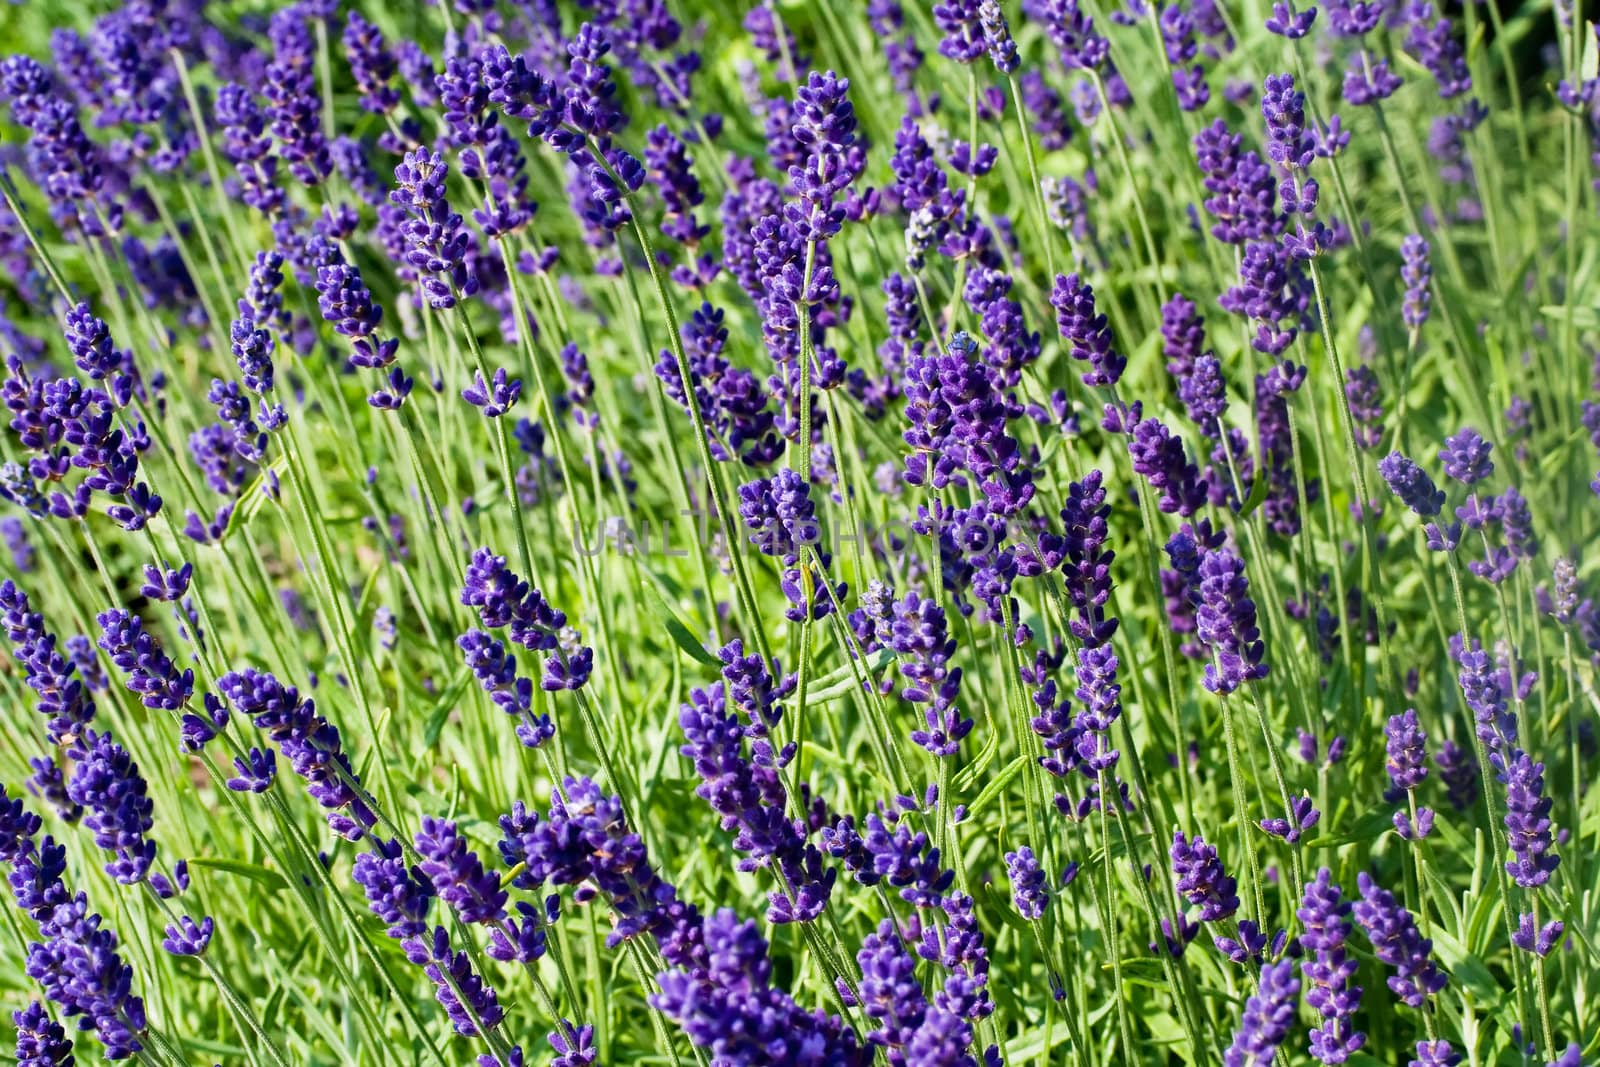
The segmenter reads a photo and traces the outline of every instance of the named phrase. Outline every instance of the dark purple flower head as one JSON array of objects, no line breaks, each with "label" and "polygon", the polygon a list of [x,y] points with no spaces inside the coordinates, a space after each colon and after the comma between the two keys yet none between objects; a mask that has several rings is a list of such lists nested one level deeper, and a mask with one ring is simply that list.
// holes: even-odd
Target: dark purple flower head
[{"label": "dark purple flower head", "polygon": [[1547,883],[1561,860],[1553,851],[1553,824],[1549,816],[1553,803],[1544,786],[1544,764],[1535,761],[1524,751],[1517,749],[1507,756],[1495,752],[1490,761],[1499,765],[1497,775],[1506,788],[1506,814],[1503,819],[1507,830],[1509,855],[1505,867],[1515,883],[1526,888],[1535,888]]},{"label": "dark purple flower head", "polygon": [[1091,386],[1115,386],[1126,365],[1126,359],[1112,348],[1113,340],[1106,316],[1097,313],[1093,289],[1074,274],[1056,276],[1049,300],[1057,312],[1057,320],[1061,335],[1070,345],[1069,354],[1075,359],[1089,363],[1091,369],[1082,375],[1084,383]]},{"label": "dark purple flower head", "polygon": [[178,710],[187,704],[193,692],[194,674],[192,669],[179,670],[152,635],[146,631],[140,618],[126,611],[118,609],[103,613],[96,618],[103,632],[97,643],[117,667],[126,673],[125,684],[130,691],[139,695],[144,706],[153,709]]},{"label": "dark purple flower head", "polygon": [[209,945],[215,929],[214,919],[205,915],[198,924],[189,915],[182,915],[177,922],[165,926],[165,936],[161,943],[164,950],[173,955],[195,957],[203,955]]},{"label": "dark purple flower head", "polygon": [[89,730],[69,751],[75,764],[67,791],[73,802],[87,810],[82,824],[93,833],[96,845],[114,855],[104,868],[114,880],[131,886],[144,880],[155,858],[157,845],[146,836],[153,825],[153,806],[147,795],[147,784],[127,751],[108,734]]},{"label": "dark purple flower head", "polygon": [[377,820],[359,792],[359,781],[343,751],[339,730],[317,713],[312,699],[302,699],[297,689],[282,684],[273,675],[251,669],[225,674],[217,681],[220,697],[274,741],[294,772],[307,782],[307,791],[326,811],[330,828],[348,840],[360,840]]},{"label": "dark purple flower head", "polygon": [[1418,330],[1428,320],[1431,303],[1431,270],[1428,242],[1420,235],[1412,234],[1404,237],[1400,248],[1402,259],[1401,276],[1406,285],[1405,297],[1402,307],[1402,319],[1409,330]]},{"label": "dark purple flower head", "polygon": [[1524,913],[1520,916],[1518,926],[1512,937],[1513,946],[1542,958],[1547,957],[1554,949],[1564,931],[1564,923],[1560,920],[1553,920],[1540,927],[1536,927],[1536,920],[1533,913]]},{"label": "dark purple flower head", "polygon": [[1430,518],[1439,514],[1445,502],[1445,495],[1421,467],[1412,460],[1397,451],[1391,453],[1378,463],[1378,469],[1391,490],[1408,508],[1421,517]]},{"label": "dark purple flower head", "polygon": [[288,161],[291,174],[308,187],[320,184],[332,171],[332,161],[323,127],[322,102],[311,63],[296,55],[286,55],[281,47],[279,54],[266,69],[262,90],[266,99],[270,128],[283,158]]},{"label": "dark purple flower head", "polygon": [[1192,904],[1200,908],[1200,921],[1213,922],[1228,919],[1236,913],[1239,905],[1236,880],[1226,874],[1214,846],[1208,845],[1198,833],[1190,841],[1180,832],[1175,832],[1170,852],[1177,890]]},{"label": "dark purple flower head", "polygon": [[1490,456],[1493,445],[1470,427],[1446,439],[1445,446],[1438,455],[1447,476],[1469,486],[1488,478],[1493,472],[1494,466]]},{"label": "dark purple flower head", "polygon": [[978,0],[977,13],[987,51],[998,72],[1009,75],[1016,71],[1020,62],[1009,24],[997,0]]},{"label": "dark purple flower head", "polygon": [[1271,32],[1291,40],[1301,38],[1307,35],[1316,18],[1318,10],[1316,6],[1312,6],[1297,14],[1290,3],[1279,0],[1273,4],[1271,12],[1265,22],[1265,27]]},{"label": "dark purple flower head", "polygon": [[981,0],[937,0],[931,8],[935,25],[943,34],[939,46],[940,54],[959,63],[971,63],[984,54],[987,48],[980,16]]},{"label": "dark purple flower head", "polygon": [[1435,18],[1433,4],[1419,1],[1408,6],[1406,13],[1410,26],[1405,42],[1406,51],[1433,74],[1440,98],[1449,99],[1470,91],[1473,85],[1464,50],[1455,39],[1451,19]]},{"label": "dark purple flower head", "polygon": [[74,1063],[72,1043],[62,1026],[51,1018],[41,1002],[33,1001],[25,1009],[13,1012],[12,1017],[16,1032],[15,1051],[17,1067],[70,1067]]},{"label": "dark purple flower head", "polygon": [[499,876],[485,870],[477,854],[469,848],[454,822],[425,815],[415,839],[416,849],[421,858],[417,868],[432,884],[439,899],[457,913],[464,923],[493,924],[506,917],[505,907],[507,895],[500,885]]},{"label": "dark purple flower head", "polygon": [[693,1044],[709,1051],[718,1063],[745,1064],[773,1062],[775,1050],[802,1049],[819,1062],[865,1067],[872,1060],[870,1050],[859,1045],[855,1032],[836,1016],[803,1010],[784,990],[773,984],[767,944],[754,921],[741,921],[731,909],[721,909],[703,923],[706,963],[703,971],[677,967],[659,976],[660,992],[649,997],[652,1006],[679,1024]]},{"label": "dark purple flower head", "polygon": [[399,66],[379,30],[353,9],[348,13],[342,40],[352,77],[360,94],[360,102],[363,109],[374,114],[385,115],[393,111],[400,103],[400,94],[391,83]]},{"label": "dark purple flower head", "polygon": [[1426,736],[1420,727],[1415,709],[1407,709],[1404,713],[1390,717],[1385,727],[1387,758],[1386,769],[1397,793],[1415,790],[1427,776],[1426,755]]},{"label": "dark purple flower head", "polygon": [[39,697],[36,709],[48,719],[47,732],[52,742],[60,743],[75,736],[95,718],[95,703],[74,662],[57,651],[57,637],[46,630],[43,616],[32,611],[28,596],[13,582],[8,579],[0,583],[0,625],[13,647],[13,655],[22,668],[23,680]]},{"label": "dark purple flower head", "polygon": [[1096,34],[1093,22],[1083,10],[1077,0],[1038,0],[1030,11],[1030,17],[1041,24],[1062,63],[1069,69],[1095,70],[1104,65],[1109,57],[1109,43],[1104,37]]},{"label": "dark purple flower head", "polygon": [[1299,942],[1306,952],[1300,968],[1306,984],[1306,1002],[1321,1015],[1322,1024],[1310,1032],[1311,1053],[1324,1064],[1342,1064],[1365,1044],[1366,1034],[1355,1029],[1353,1019],[1360,1005],[1362,988],[1355,983],[1359,963],[1345,948],[1352,926],[1352,907],[1325,867],[1307,884],[1296,915],[1305,926]]},{"label": "dark purple flower head", "polygon": [[1272,836],[1277,837],[1291,844],[1300,840],[1305,832],[1315,826],[1320,819],[1320,812],[1308,796],[1290,797],[1289,806],[1284,817],[1272,817],[1261,819],[1257,824],[1262,830]]},{"label": "dark purple flower head", "polygon": [[388,934],[397,939],[421,936],[427,929],[426,920],[435,892],[433,884],[419,870],[406,866],[401,842],[373,837],[369,851],[357,854],[351,877],[364,888],[372,912],[382,921],[389,924]]},{"label": "dark purple flower head", "polygon": [[1312,293],[1309,279],[1299,258],[1290,254],[1286,239],[1282,242],[1273,239],[1253,241],[1246,245],[1240,264],[1239,284],[1228,289],[1219,300],[1219,305],[1228,311],[1254,321],[1258,327],[1251,346],[1267,356],[1280,356],[1308,324]]},{"label": "dark purple flower head", "polygon": [[1257,992],[1248,999],[1238,1028],[1224,1058],[1229,1067],[1270,1067],[1278,1048],[1286,1038],[1294,1022],[1300,982],[1294,975],[1293,960],[1284,960],[1278,963],[1266,965],[1261,970]]},{"label": "dark purple flower head", "polygon": [[1160,492],[1157,504],[1161,511],[1190,517],[1207,503],[1207,482],[1202,478],[1196,465],[1189,460],[1183,442],[1156,418],[1144,418],[1135,423],[1126,440],[1134,471],[1146,478],[1151,486]]},{"label": "dark purple flower head", "polygon": [[1431,957],[1432,941],[1422,938],[1410,913],[1364,871],[1357,875],[1361,899],[1354,903],[1354,916],[1367,934],[1377,959],[1397,972],[1387,978],[1387,984],[1397,998],[1412,1007],[1421,1009],[1427,997],[1440,992],[1447,983],[1447,977],[1437,969]]},{"label": "dark purple flower head", "polygon": [[481,370],[475,372],[474,382],[462,391],[461,395],[467,402],[479,409],[486,418],[497,418],[504,415],[515,405],[521,394],[522,384],[519,379],[507,380],[507,374],[504,368],[497,368],[490,380],[486,381]]},{"label": "dark purple flower head", "polygon": [[473,294],[477,288],[477,277],[467,268],[467,253],[472,241],[460,215],[453,212],[446,197],[447,165],[438,153],[419,149],[408,153],[395,169],[395,188],[390,194],[391,202],[407,211],[410,217],[399,226],[405,245],[405,262],[418,272],[420,283],[431,306],[437,309],[453,308],[460,296]]},{"label": "dark purple flower head", "polygon": [[[1266,125],[1268,157],[1286,171],[1302,170],[1310,166],[1315,154],[1313,138],[1307,127],[1305,113],[1305,94],[1295,88],[1293,77],[1287,74],[1267,75],[1263,85],[1261,112]],[[1297,204],[1291,210],[1302,210]]]},{"label": "dark purple flower head", "polygon": [[1015,851],[1004,854],[1008,877],[1012,885],[1014,903],[1020,915],[1026,920],[1032,921],[1041,917],[1048,902],[1048,889],[1045,876],[1032,850],[1025,845]]},{"label": "dark purple flower head", "polygon": [[1217,220],[1211,229],[1212,236],[1225,243],[1241,245],[1271,237],[1283,231],[1283,219],[1276,206],[1277,183],[1270,167],[1253,151],[1244,149],[1242,136],[1231,132],[1220,118],[1196,135],[1193,142],[1207,197],[1203,207]]},{"label": "dark purple flower head", "polygon": [[900,657],[900,670],[907,683],[901,690],[902,697],[912,703],[927,705],[924,715],[926,728],[912,731],[912,740],[938,757],[954,755],[959,749],[959,743],[972,729],[973,719],[963,716],[956,703],[962,675],[961,668],[949,665],[957,644],[949,637],[945,612],[935,601],[910,592],[894,604],[888,644]]},{"label": "dark purple flower head", "polygon": [[406,939],[402,944],[410,961],[419,966],[434,984],[436,998],[450,1019],[457,1034],[466,1037],[478,1036],[483,1030],[497,1026],[505,1015],[495,992],[473,969],[468,953],[451,949],[448,931],[443,926],[434,928],[431,937],[425,934]]},{"label": "dark purple flower head", "polygon": [[[1247,681],[1265,678],[1269,667],[1262,661],[1265,647],[1256,624],[1255,604],[1250,598],[1243,560],[1225,548],[1219,547],[1205,553],[1198,565],[1193,596],[1197,609],[1197,635],[1212,651],[1212,662],[1206,666],[1204,685],[1208,690],[1225,696]],[[1166,546],[1175,568],[1182,572],[1178,557],[1182,547],[1176,538]]]},{"label": "dark purple flower head", "polygon": [[850,82],[830,72],[812,72],[805,85],[797,89],[794,107],[792,133],[799,148],[804,152],[804,162],[789,166],[788,174],[801,202],[785,207],[785,217],[804,241],[821,241],[838,233],[844,219],[843,209],[835,205],[835,198],[851,183],[864,164],[856,142],[856,118],[847,94]]},{"label": "dark purple flower head", "polygon": [[1381,387],[1376,374],[1365,363],[1347,369],[1344,392],[1352,419],[1355,424],[1354,435],[1358,446],[1362,448],[1374,448],[1383,437],[1380,423],[1383,413]]}]

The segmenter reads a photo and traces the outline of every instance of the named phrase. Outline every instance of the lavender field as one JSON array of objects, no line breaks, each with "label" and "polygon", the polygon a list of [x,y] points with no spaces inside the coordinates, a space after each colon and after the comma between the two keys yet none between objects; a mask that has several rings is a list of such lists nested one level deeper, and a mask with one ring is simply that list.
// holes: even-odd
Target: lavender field
[{"label": "lavender field", "polygon": [[129,0],[0,10],[0,632],[0,1062],[324,1067],[1137,1064],[1596,1067],[1600,1055],[1600,153],[1600,37],[1578,0],[1449,4],[1433,0],[740,0]]}]

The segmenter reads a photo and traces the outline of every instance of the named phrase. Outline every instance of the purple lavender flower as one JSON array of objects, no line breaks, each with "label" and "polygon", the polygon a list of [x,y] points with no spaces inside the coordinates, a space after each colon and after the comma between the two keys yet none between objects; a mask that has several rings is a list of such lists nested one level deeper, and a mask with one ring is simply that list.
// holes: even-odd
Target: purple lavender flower
[{"label": "purple lavender flower", "polygon": [[585,898],[597,892],[607,898],[618,918],[607,938],[608,947],[616,947],[631,938],[648,935],[655,941],[669,967],[705,967],[705,947],[700,938],[701,918],[696,908],[679,900],[675,887],[661,879],[650,863],[641,839],[625,825],[620,799],[604,794],[591,780],[567,778],[552,803],[548,818],[542,820],[518,804],[499,820],[503,835],[498,849],[506,865],[526,864],[524,871],[512,884],[532,892],[547,882],[557,885],[582,885]]},{"label": "purple lavender flower", "polygon": [[[1062,579],[1075,616],[1068,620],[1069,631],[1088,648],[1108,643],[1120,622],[1106,611],[1112,587],[1111,566],[1116,554],[1107,548],[1109,506],[1102,472],[1096,469],[1069,485],[1067,499],[1061,511],[1063,535],[1061,541]],[[1048,541],[1040,546],[1047,549]]]},{"label": "purple lavender flower", "polygon": [[1394,94],[1403,84],[1402,79],[1391,71],[1388,59],[1375,56],[1368,50],[1362,49],[1352,56],[1342,84],[1343,99],[1352,106],[1362,107],[1381,102]]},{"label": "purple lavender flower", "polygon": [[1402,319],[1409,330],[1417,331],[1429,318],[1431,299],[1431,267],[1429,257],[1429,246],[1426,240],[1418,234],[1411,234],[1404,238],[1401,244],[1402,265],[1401,270],[1402,279],[1406,284],[1405,298],[1402,308]]},{"label": "purple lavender flower", "polygon": [[1345,394],[1352,420],[1355,424],[1354,433],[1357,446],[1366,449],[1374,448],[1382,438],[1381,420],[1383,415],[1381,386],[1375,373],[1365,364],[1351,367],[1346,373]]},{"label": "purple lavender flower", "polygon": [[388,115],[398,106],[401,96],[391,83],[398,66],[380,31],[357,12],[353,9],[348,13],[342,41],[352,76],[360,95],[362,109],[377,115]]},{"label": "purple lavender flower", "polygon": [[161,943],[164,950],[175,956],[197,957],[203,955],[212,940],[215,928],[214,920],[209,916],[204,916],[198,925],[189,915],[182,915],[178,921],[165,927],[165,935]]},{"label": "purple lavender flower", "polygon": [[25,1009],[13,1012],[12,1017],[16,1032],[15,1053],[18,1067],[71,1067],[74,1062],[72,1042],[60,1024],[51,1019],[43,1005],[34,1000]]},{"label": "purple lavender flower", "polygon": [[1290,254],[1285,241],[1261,240],[1246,244],[1240,267],[1239,284],[1228,289],[1218,301],[1223,309],[1254,321],[1258,325],[1251,347],[1268,356],[1280,356],[1308,324],[1311,298],[1311,286],[1298,258]]},{"label": "purple lavender flower", "polygon": [[253,747],[242,757],[235,757],[233,763],[236,774],[225,782],[229,789],[238,792],[262,793],[269,789],[276,776],[276,756],[271,749],[263,750]]},{"label": "purple lavender flower", "polygon": [[522,382],[518,379],[507,380],[507,374],[504,368],[496,368],[491,379],[486,381],[481,370],[475,372],[474,382],[461,391],[462,398],[479,410],[487,418],[498,418],[507,413],[517,402],[521,394]]},{"label": "purple lavender flower", "polygon": [[1284,960],[1262,967],[1257,992],[1247,1001],[1240,1025],[1225,1056],[1225,1062],[1231,1067],[1270,1067],[1276,1052],[1293,1024],[1300,983],[1294,975],[1293,960]]},{"label": "purple lavender flower", "polygon": [[[1255,604],[1249,596],[1243,561],[1227,549],[1220,547],[1207,552],[1199,562],[1193,596],[1197,609],[1197,635],[1212,651],[1212,662],[1206,666],[1204,684],[1207,689],[1220,695],[1230,694],[1245,682],[1266,677],[1269,666],[1262,662],[1265,647],[1256,624]],[[1166,546],[1175,567],[1182,570],[1174,549],[1175,539]]]},{"label": "purple lavender flower", "polygon": [[75,664],[56,650],[56,636],[45,630],[43,616],[32,611],[27,595],[8,579],[0,583],[0,625],[13,647],[13,657],[21,664],[25,682],[40,697],[35,709],[47,718],[47,734],[54,744],[78,735],[95,717],[95,706],[89,691]]},{"label": "purple lavender flower", "polygon": [[1109,42],[1095,33],[1092,20],[1082,11],[1078,0],[1039,0],[1030,11],[1030,17],[1042,24],[1063,65],[1070,69],[1094,70],[1105,64],[1109,56]]},{"label": "purple lavender flower", "polygon": [[214,118],[222,133],[224,153],[233,164],[240,184],[240,200],[270,218],[283,212],[287,203],[286,194],[276,184],[278,157],[274,154],[267,130],[267,118],[254,94],[240,83],[228,82],[219,88],[216,99]]},{"label": "purple lavender flower", "polygon": [[1217,220],[1211,229],[1212,236],[1225,243],[1243,245],[1272,237],[1282,232],[1283,218],[1276,206],[1276,184],[1270,167],[1253,151],[1243,149],[1243,136],[1231,132],[1221,119],[1197,133],[1193,142],[1205,189],[1210,195],[1204,202],[1205,209]]},{"label": "purple lavender flower", "polygon": [[1495,468],[1489,456],[1493,446],[1474,430],[1469,427],[1446,439],[1445,446],[1439,453],[1439,458],[1448,477],[1470,486],[1489,477]]},{"label": "purple lavender flower", "polygon": [[1409,6],[1406,13],[1410,26],[1405,42],[1406,51],[1433,75],[1441,98],[1449,99],[1471,90],[1471,76],[1462,47],[1454,38],[1452,21],[1441,17],[1433,21],[1434,9],[1431,3],[1419,2]]},{"label": "purple lavender flower", "polygon": [[1008,877],[1012,885],[1014,903],[1019,914],[1026,920],[1032,921],[1041,917],[1048,902],[1048,890],[1044,874],[1032,850],[1025,845],[1016,850],[1005,854]]},{"label": "purple lavender flower", "polygon": [[1533,913],[1523,913],[1519,918],[1518,926],[1512,937],[1513,946],[1542,958],[1547,957],[1554,949],[1564,931],[1564,923],[1559,920],[1553,920],[1540,927],[1536,927],[1536,920]]},{"label": "purple lavender flower", "polygon": [[452,950],[448,932],[444,927],[435,927],[431,936],[423,935],[406,939],[402,944],[410,961],[419,966],[434,984],[436,998],[450,1019],[455,1032],[464,1037],[478,1036],[483,1030],[497,1026],[505,1015],[496,994],[473,970],[467,952]]},{"label": "purple lavender flower", "polygon": [[838,234],[843,221],[843,209],[835,205],[835,199],[854,179],[865,163],[861,151],[856,146],[856,118],[847,94],[850,82],[830,72],[822,73],[812,71],[805,85],[797,89],[794,110],[793,136],[805,155],[805,163],[789,167],[789,177],[801,201],[785,207],[785,217],[805,242],[821,241]]},{"label": "purple lavender flower", "polygon": [[1221,430],[1220,420],[1227,407],[1226,386],[1219,361],[1211,351],[1204,351],[1204,322],[1193,303],[1181,294],[1175,294],[1162,308],[1163,351],[1167,357],[1167,369],[1175,381],[1179,398],[1198,429],[1208,438],[1220,440]]},{"label": "purple lavender flower", "polygon": [[284,49],[281,41],[277,56],[267,67],[262,88],[266,98],[271,131],[295,178],[310,187],[320,184],[332,171],[332,162],[322,125],[321,101],[309,55],[301,55],[297,49]]},{"label": "purple lavender flower", "polygon": [[1154,417],[1142,419],[1134,424],[1126,440],[1134,471],[1146,478],[1151,486],[1161,493],[1156,504],[1163,513],[1175,513],[1188,518],[1205,505],[1207,500],[1207,484],[1194,463],[1189,460],[1182,441]]},{"label": "purple lavender flower", "polygon": [[1210,91],[1206,81],[1204,68],[1196,60],[1198,49],[1195,39],[1195,26],[1193,17],[1176,4],[1170,4],[1160,11],[1159,24],[1167,59],[1172,68],[1172,81],[1179,105],[1183,111],[1192,112],[1201,109],[1210,100]]},{"label": "purple lavender flower", "polygon": [[515,656],[508,653],[503,643],[482,630],[471,630],[458,639],[465,661],[498,708],[518,721],[514,731],[518,739],[526,748],[539,748],[554,735],[554,725],[549,715],[534,712],[532,686],[530,680],[517,676]]},{"label": "purple lavender flower", "polygon": [[383,309],[376,302],[357,268],[343,261],[319,266],[315,282],[320,313],[341,335],[351,338],[351,364],[367,369],[390,370],[388,390],[379,390],[369,396],[369,404],[382,410],[393,410],[402,405],[410,390],[410,380],[394,365],[399,344],[399,337],[381,340],[377,331],[383,320]]},{"label": "purple lavender flower", "polygon": [[705,200],[701,186],[693,171],[692,162],[684,142],[663,123],[648,133],[644,158],[652,179],[660,191],[666,210],[662,232],[692,250],[710,233],[710,226],[699,221],[694,212]]},{"label": "purple lavender flower", "polygon": [[1126,365],[1126,359],[1114,350],[1112,337],[1106,316],[1096,312],[1093,289],[1074,274],[1056,276],[1050,296],[1051,305],[1056,309],[1061,336],[1070,343],[1069,354],[1075,359],[1088,363],[1091,367],[1081,377],[1088,386],[1115,386]]},{"label": "purple lavender flower", "polygon": [[[146,1026],[143,1001],[132,992],[132,971],[119,956],[117,937],[89,907],[84,893],[71,894],[60,878],[65,871],[65,850],[48,836],[36,842],[40,820],[0,788],[0,860],[12,864],[10,881],[17,905],[37,922],[40,939],[27,946],[24,970],[67,1017],[79,1016],[79,1029],[94,1030],[105,1047],[106,1060],[128,1059],[143,1049],[140,1037]],[[31,1026],[32,1033],[52,1036],[48,1026]],[[40,1013],[27,1012],[30,1023],[37,1020]]]},{"label": "purple lavender flower", "polygon": [[316,713],[314,701],[302,698],[294,687],[282,685],[273,675],[251,669],[224,674],[217,682],[222,699],[274,740],[296,774],[306,780],[308,793],[326,810],[329,824],[335,833],[350,840],[358,840],[376,823],[376,817],[359,793],[359,781],[346,757],[337,728]]},{"label": "purple lavender flower", "polygon": [[499,875],[484,870],[480,859],[461,836],[454,822],[425,815],[415,839],[416,849],[421,858],[417,869],[432,883],[439,899],[457,913],[463,922],[487,924],[495,923],[505,918],[507,894],[500,886]]},{"label": "purple lavender flower", "polygon": [[1216,922],[1230,918],[1236,913],[1239,905],[1236,880],[1226,874],[1214,846],[1208,845],[1198,833],[1189,841],[1181,831],[1175,831],[1170,853],[1177,889],[1190,903],[1200,908],[1199,919],[1206,922]]},{"label": "purple lavender flower", "polygon": [[1391,490],[1408,508],[1421,517],[1430,518],[1439,514],[1445,502],[1445,495],[1421,467],[1412,460],[1397,451],[1391,453],[1378,463],[1378,469]]},{"label": "purple lavender flower", "polygon": [[901,657],[900,670],[907,683],[901,690],[902,697],[915,704],[927,704],[924,716],[926,727],[912,731],[912,740],[936,756],[953,756],[959,749],[959,743],[972,729],[973,719],[963,716],[957,704],[962,674],[960,666],[949,666],[957,644],[947,636],[946,612],[934,601],[910,592],[894,604],[888,645]]},{"label": "purple lavender flower", "polygon": [[1299,941],[1307,952],[1301,963],[1301,973],[1307,985],[1306,1002],[1322,1016],[1322,1026],[1311,1031],[1311,1052],[1321,1063],[1341,1064],[1365,1044],[1366,1034],[1354,1029],[1353,1018],[1360,1005],[1362,988],[1355,984],[1359,961],[1348,955],[1345,946],[1351,930],[1351,904],[1345,900],[1327,868],[1321,868],[1314,880],[1307,883],[1297,915],[1306,928]]},{"label": "purple lavender flower", "polygon": [[877,1027],[867,1035],[872,1044],[890,1050],[890,1055],[900,1054],[924,1024],[930,1009],[922,986],[915,974],[915,958],[908,950],[893,919],[884,919],[874,932],[864,939],[856,960],[862,972],[861,999],[862,1009],[868,1017],[877,1021]]},{"label": "purple lavender flower", "polygon": [[1508,757],[1498,753],[1491,754],[1491,762],[1498,764],[1497,776],[1505,786],[1507,811],[1504,820],[1508,836],[1509,857],[1505,865],[1514,882],[1525,888],[1534,888],[1545,884],[1561,861],[1553,852],[1553,825],[1549,816],[1554,800],[1544,792],[1544,765],[1534,761],[1524,750],[1516,749]]},{"label": "purple lavender flower", "polygon": [[96,618],[103,631],[97,643],[117,667],[127,673],[125,684],[129,691],[139,695],[144,706],[153,709],[178,710],[187,704],[193,692],[194,674],[192,669],[178,670],[153,636],[144,630],[142,619],[119,609],[103,613]]},{"label": "purple lavender flower", "polygon": [[1397,998],[1412,1007],[1421,1009],[1427,997],[1441,991],[1447,983],[1447,977],[1437,969],[1431,957],[1432,941],[1422,938],[1410,913],[1364,871],[1358,874],[1358,888],[1362,898],[1354,903],[1354,917],[1365,931],[1380,962],[1394,969],[1396,973],[1388,977],[1387,984]]},{"label": "purple lavender flower", "polygon": [[153,824],[152,808],[144,779],[129,753],[108,734],[89,730],[69,751],[75,765],[67,790],[72,801],[87,810],[82,823],[93,833],[96,845],[114,855],[104,869],[115,880],[129,886],[143,881],[156,857],[156,843],[146,837]]},{"label": "purple lavender flower", "polygon": [[398,841],[372,838],[370,850],[356,855],[352,873],[353,879],[364,888],[371,910],[382,921],[389,924],[388,933],[392,938],[402,939],[420,937],[427,929],[426,920],[435,892],[433,885],[418,869],[406,865],[402,847]]},{"label": "purple lavender flower", "polygon": [[1274,3],[1269,16],[1265,21],[1265,27],[1271,32],[1291,40],[1307,36],[1319,10],[1313,5],[1303,12],[1295,13],[1292,4],[1280,1]]},{"label": "purple lavender flower", "polygon": [[431,306],[437,309],[453,308],[460,297],[477,292],[477,278],[467,267],[467,251],[472,241],[460,216],[452,211],[446,198],[445,181],[449,168],[438,153],[419,149],[408,153],[395,169],[395,188],[390,194],[391,203],[408,211],[410,217],[399,226],[405,242],[405,262],[419,273],[419,282]]},{"label": "purple lavender flower", "polygon": [[702,968],[677,967],[659,976],[660,992],[649,997],[652,1006],[679,1023],[692,1043],[708,1051],[716,1062],[755,1064],[770,1059],[772,1049],[792,1046],[804,1048],[823,1062],[865,1067],[872,1060],[871,1050],[860,1046],[853,1031],[837,1017],[803,1010],[786,992],[772,985],[768,947],[753,921],[741,921],[731,909],[721,909],[703,923],[706,961]]},{"label": "purple lavender flower", "polygon": [[1395,791],[1400,793],[1415,790],[1427,776],[1426,757],[1426,736],[1420,727],[1415,709],[1408,708],[1402,714],[1390,717],[1385,727],[1387,756],[1386,768]]}]

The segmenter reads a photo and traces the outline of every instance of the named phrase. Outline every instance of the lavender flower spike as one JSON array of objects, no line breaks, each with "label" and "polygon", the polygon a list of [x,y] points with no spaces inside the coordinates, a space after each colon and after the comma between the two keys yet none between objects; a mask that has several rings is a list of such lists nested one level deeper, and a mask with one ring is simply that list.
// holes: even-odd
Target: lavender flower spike
[{"label": "lavender flower spike", "polygon": [[1270,1067],[1278,1048],[1286,1038],[1295,1016],[1295,1005],[1300,986],[1291,959],[1262,967],[1257,993],[1247,1000],[1240,1026],[1223,1058],[1227,1067]]}]

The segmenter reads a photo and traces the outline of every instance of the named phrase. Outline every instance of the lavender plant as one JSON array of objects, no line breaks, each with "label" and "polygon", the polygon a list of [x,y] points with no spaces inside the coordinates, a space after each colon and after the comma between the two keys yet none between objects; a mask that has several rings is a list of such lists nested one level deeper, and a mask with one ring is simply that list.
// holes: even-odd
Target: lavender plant
[{"label": "lavender plant", "polygon": [[0,868],[1,1038],[20,1065],[132,1059],[142,1064],[681,1065],[1585,1064],[1600,1062],[1596,678],[1600,668],[1600,326],[1592,247],[1600,201],[1600,38],[1583,4],[1013,0],[704,3],[445,0],[411,9],[354,0],[141,1],[8,7],[0,72],[0,574]]}]

